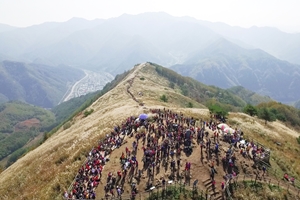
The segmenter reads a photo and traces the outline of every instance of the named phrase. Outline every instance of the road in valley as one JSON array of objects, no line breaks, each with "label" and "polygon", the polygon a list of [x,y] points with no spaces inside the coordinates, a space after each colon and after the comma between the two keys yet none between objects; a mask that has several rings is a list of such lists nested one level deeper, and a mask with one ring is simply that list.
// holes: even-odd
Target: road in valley
[{"label": "road in valley", "polygon": [[63,102],[67,101],[73,98],[77,97],[96,91],[100,90],[109,82],[115,78],[110,74],[105,72],[99,73],[91,71],[85,70],[84,69],[85,76],[74,84],[66,93],[62,99],[60,103]]}]

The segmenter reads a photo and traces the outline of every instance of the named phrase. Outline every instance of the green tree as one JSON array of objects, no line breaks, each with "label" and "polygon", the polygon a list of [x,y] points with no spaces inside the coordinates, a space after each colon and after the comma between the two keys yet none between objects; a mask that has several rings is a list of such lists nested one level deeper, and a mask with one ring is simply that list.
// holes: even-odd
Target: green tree
[{"label": "green tree", "polygon": [[287,120],[286,116],[282,113],[278,113],[276,116],[277,119],[283,122],[286,122]]},{"label": "green tree", "polygon": [[160,98],[163,102],[168,102],[168,99],[164,93]]},{"label": "green tree", "polygon": [[71,124],[69,120],[68,122],[66,122],[63,126],[63,130],[65,130],[71,127]]},{"label": "green tree", "polygon": [[174,89],[175,88],[175,84],[172,82],[171,81],[169,85],[170,87],[170,88]]},{"label": "green tree", "polygon": [[296,137],[298,144],[300,144],[300,135],[297,139]]},{"label": "green tree", "polygon": [[210,112],[217,115],[222,116],[224,117],[228,115],[228,111],[224,108],[217,104],[211,104],[213,105],[209,105],[208,108]]},{"label": "green tree", "polygon": [[276,119],[275,115],[268,109],[268,108],[264,107],[260,109],[258,117],[264,120],[265,120],[265,124],[267,124],[268,120],[270,123],[271,121],[275,121]]},{"label": "green tree", "polygon": [[189,102],[188,103],[188,108],[193,108],[193,103]]},{"label": "green tree", "polygon": [[253,116],[257,115],[257,111],[256,107],[255,107],[250,104],[248,104],[244,107],[243,112],[245,113],[251,115],[249,116]]},{"label": "green tree", "polygon": [[86,110],[84,113],[84,117],[86,117],[91,114],[92,114],[94,110],[92,109],[90,110]]},{"label": "green tree", "polygon": [[184,85],[181,86],[181,91],[184,96],[189,96],[189,89],[187,84],[185,82]]}]

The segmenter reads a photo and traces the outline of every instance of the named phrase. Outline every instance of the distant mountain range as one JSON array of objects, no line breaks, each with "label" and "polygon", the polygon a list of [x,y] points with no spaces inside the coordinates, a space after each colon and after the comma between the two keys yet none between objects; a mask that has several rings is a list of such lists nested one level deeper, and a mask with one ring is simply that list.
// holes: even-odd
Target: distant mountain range
[{"label": "distant mountain range", "polygon": [[51,22],[24,28],[18,28],[0,25],[0,60],[12,60],[30,63],[40,63],[52,66],[64,65],[99,71],[105,71],[115,75],[127,70],[133,65],[147,61],[154,62],[174,69],[182,73],[193,77],[204,83],[216,85],[224,88],[241,85],[248,89],[270,96],[278,101],[286,102],[294,102],[300,99],[299,95],[295,92],[299,79],[300,47],[300,34],[285,33],[275,28],[265,27],[256,27],[246,28],[234,27],[221,23],[215,23],[199,20],[189,17],[174,17],[165,13],[146,13],[137,15],[129,15],[125,14],[119,17],[105,20],[87,20],[76,18],[61,23]]},{"label": "distant mountain range", "polygon": [[3,24],[0,24],[0,33],[3,32],[10,31],[14,29],[16,29],[16,27],[11,26]]},{"label": "distant mountain range", "polygon": [[232,27],[223,23],[218,23],[202,22],[202,24],[231,41],[237,43],[238,45],[247,44],[242,47],[255,48],[259,48],[276,57],[280,59],[288,61],[296,64],[300,64],[300,56],[299,58],[300,50],[300,33],[286,33],[281,31],[276,28],[270,27],[258,27],[254,26],[248,29],[237,27]]},{"label": "distant mountain range", "polygon": [[27,64],[19,62],[4,61],[0,63],[0,103],[5,102],[11,100],[19,100],[35,105],[46,108],[51,108],[57,104],[68,90],[68,86],[72,86],[75,82],[84,76],[83,70],[65,66],[60,66],[56,67],[39,64]]},{"label": "distant mountain range", "polygon": [[219,39],[203,50],[196,53],[188,59],[188,61],[182,64],[172,66],[171,68],[184,75],[192,77],[204,83],[224,88],[241,85],[246,88],[261,94],[267,95],[278,101],[285,102],[291,102],[296,99],[300,99],[299,89],[298,86],[300,83],[300,67],[274,57],[259,49],[244,49],[224,39]]}]

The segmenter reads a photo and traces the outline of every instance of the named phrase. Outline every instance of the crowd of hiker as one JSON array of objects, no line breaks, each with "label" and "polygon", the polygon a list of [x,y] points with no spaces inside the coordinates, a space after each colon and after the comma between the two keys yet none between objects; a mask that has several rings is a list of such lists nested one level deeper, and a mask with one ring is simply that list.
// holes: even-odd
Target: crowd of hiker
[{"label": "crowd of hiker", "polygon": [[[116,126],[110,134],[107,134],[104,140],[99,141],[98,145],[90,151],[85,164],[79,169],[72,187],[71,191],[63,193],[66,199],[96,199],[95,189],[104,178],[102,175],[105,164],[109,159],[109,154],[116,148],[120,148],[125,137],[135,137],[135,141],[132,144],[132,148],[126,147],[120,158],[120,170],[116,172],[108,172],[106,179],[106,183],[104,188],[106,196],[121,196],[123,192],[123,186],[126,180],[130,182],[131,186],[131,194],[133,198],[138,192],[136,185],[141,177],[146,175],[148,179],[146,190],[152,188],[155,174],[158,174],[163,166],[167,172],[169,167],[171,171],[170,179],[175,178],[175,171],[179,177],[181,162],[180,156],[182,151],[188,154],[192,154],[192,139],[195,135],[196,131],[203,137],[204,133],[203,129],[194,129],[195,119],[186,117],[181,114],[175,113],[169,110],[163,109],[152,110],[153,115],[151,122],[147,119],[143,119],[131,116],[120,126]],[[139,162],[136,157],[138,144],[143,151],[143,158]],[[191,162],[185,162],[185,177],[187,177],[191,168]],[[166,181],[164,178],[161,182],[162,186],[166,185]],[[142,168],[139,170],[139,163],[141,163]]]},{"label": "crowd of hiker", "polygon": [[[131,137],[135,137],[131,148],[126,147],[120,156],[120,170],[116,173],[110,172],[111,176],[115,178],[116,181],[107,181],[105,188],[104,187],[106,196],[116,196],[114,189],[120,189],[121,193],[116,192],[118,196],[120,196],[125,182],[129,182],[131,186],[131,198],[134,199],[138,192],[137,185],[142,177],[148,178],[145,190],[150,190],[157,185],[154,180],[155,175],[159,173],[162,167],[166,171],[170,170],[170,176],[168,177],[168,181],[174,179],[177,171],[177,177],[180,172],[181,158],[182,151],[188,154],[192,151],[191,143],[192,138],[195,133],[193,126],[196,121],[192,118],[186,118],[181,114],[173,113],[172,111],[163,109],[163,110],[157,109],[159,110],[151,110],[154,115],[151,119],[151,121],[147,119],[132,119],[133,123],[130,123],[133,130],[126,133]],[[185,175],[187,177],[191,168],[191,162],[185,162]],[[138,161],[136,155],[139,147],[143,152],[142,160]],[[166,185],[166,179],[163,177],[158,184],[164,188]]]},{"label": "crowd of hiker", "polygon": [[[216,187],[215,175],[217,172],[215,165],[219,165],[220,147],[220,140],[224,135],[222,131],[217,125],[221,122],[225,122],[225,119],[205,121],[197,120],[192,117],[186,117],[181,113],[176,113],[170,110],[164,109],[155,109],[151,111],[151,117],[144,116],[136,117],[132,116],[127,118],[121,125],[115,126],[113,130],[90,151],[85,164],[80,168],[70,191],[66,191],[63,196],[67,199],[96,199],[95,189],[101,181],[104,185],[105,198],[112,197],[121,197],[124,192],[124,184],[129,182],[131,198],[134,199],[139,192],[137,187],[142,177],[147,180],[145,191],[148,191],[156,187],[166,187],[167,182],[172,181],[179,181],[185,184],[190,184],[190,172],[192,167],[190,161],[181,159],[184,152],[187,156],[192,154],[194,145],[199,145],[201,158],[202,162],[205,156],[209,162],[211,183],[214,191]],[[226,134],[224,139],[231,144],[221,159],[224,172],[227,174],[224,176],[225,182],[237,175],[238,171],[236,165],[236,157],[233,147],[239,147],[241,154],[245,155],[250,149],[246,149],[253,143],[239,143],[243,138],[243,133],[239,130],[230,136]],[[115,171],[107,170],[103,173],[105,163],[109,161],[109,154],[116,148],[124,148],[119,156],[120,162],[119,170]],[[162,170],[168,173],[168,177],[160,177],[158,183],[154,177]],[[130,148],[121,146],[127,141],[125,138],[134,138]],[[142,150],[143,155],[141,160],[137,159],[138,148]],[[264,150],[252,148],[254,156],[258,151],[262,152]],[[223,181],[220,188],[224,189],[225,185]],[[193,145],[193,140],[198,143]],[[211,131],[206,130],[207,127]],[[206,155],[202,155],[205,151]]]},{"label": "crowd of hiker", "polygon": [[76,176],[70,192],[65,191],[64,196],[67,199],[95,199],[96,197],[95,190],[99,183],[102,177],[102,172],[104,168],[105,164],[109,160],[108,156],[115,148],[119,148],[121,146],[123,139],[119,133],[119,127],[116,127],[113,131],[102,140],[99,141],[97,146],[90,151],[87,157],[86,163],[78,170],[78,174]]}]

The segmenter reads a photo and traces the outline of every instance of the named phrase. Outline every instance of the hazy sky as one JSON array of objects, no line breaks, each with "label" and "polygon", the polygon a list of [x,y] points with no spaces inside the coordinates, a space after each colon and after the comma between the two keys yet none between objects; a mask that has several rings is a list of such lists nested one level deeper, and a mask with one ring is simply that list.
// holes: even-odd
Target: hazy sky
[{"label": "hazy sky", "polygon": [[105,19],[119,16],[124,13],[131,14],[137,14],[145,12],[152,12],[163,11],[174,16],[190,16],[198,19],[216,22],[224,22],[230,25],[235,25],[243,27],[250,27],[254,25],[259,26],[272,26],[288,32],[300,32],[300,0],[0,0],[0,23],[23,27],[35,24],[39,24],[48,21],[66,21],[73,17],[79,17],[87,19],[103,18]]}]

